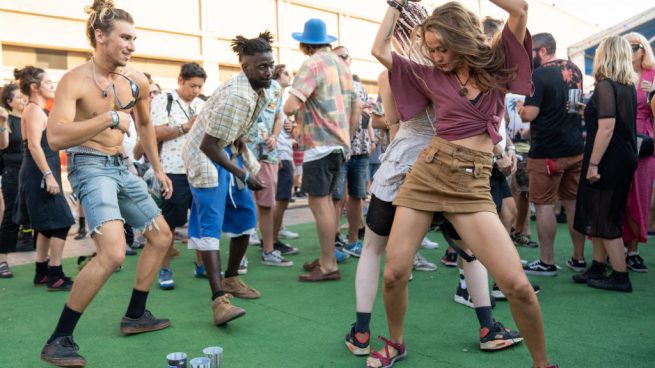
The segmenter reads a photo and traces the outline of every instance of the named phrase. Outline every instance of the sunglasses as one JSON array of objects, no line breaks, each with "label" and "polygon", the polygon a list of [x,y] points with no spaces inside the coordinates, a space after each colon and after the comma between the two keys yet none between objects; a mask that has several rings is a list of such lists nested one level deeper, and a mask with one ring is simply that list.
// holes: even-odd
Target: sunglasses
[{"label": "sunglasses", "polygon": [[139,95],[139,88],[137,84],[132,80],[125,76],[119,73],[111,72],[109,73],[114,74],[122,77],[129,81],[131,91],[133,100],[128,103],[124,106],[117,93],[115,82],[112,82],[112,89],[120,110],[126,110],[131,108],[135,106],[137,102],[137,99]]},{"label": "sunglasses", "polygon": [[349,58],[349,54],[345,53],[347,54],[343,54],[339,55],[338,56],[344,60],[347,60]]},{"label": "sunglasses", "polygon": [[634,54],[635,53],[639,51],[639,49],[641,49],[644,47],[640,44],[631,44],[630,46]]}]

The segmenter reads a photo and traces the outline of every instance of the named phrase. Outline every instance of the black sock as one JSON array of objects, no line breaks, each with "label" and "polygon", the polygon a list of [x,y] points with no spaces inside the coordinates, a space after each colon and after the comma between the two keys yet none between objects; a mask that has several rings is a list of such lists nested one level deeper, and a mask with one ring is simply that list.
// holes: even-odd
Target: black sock
[{"label": "black sock", "polygon": [[484,307],[479,307],[475,308],[476,315],[479,321],[480,327],[482,328],[486,327],[490,329],[493,327],[494,323],[492,317],[492,310],[491,306],[488,306]]},{"label": "black sock", "polygon": [[48,274],[48,266],[49,260],[47,260],[43,262],[35,262],[36,267],[36,271],[35,271],[37,275],[43,276]]},{"label": "black sock", "polygon": [[64,307],[57,325],[53,333],[46,343],[52,342],[56,338],[64,336],[72,336],[74,330],[82,314],[71,309],[66,305]]},{"label": "black sock", "polygon": [[226,269],[224,278],[235,277],[233,276],[238,276],[238,270],[236,271],[231,271],[227,270]]},{"label": "black sock", "polygon": [[371,317],[371,313],[357,312],[356,315],[355,331],[357,332],[361,332],[370,331],[370,326],[369,328]]},{"label": "black sock", "polygon": [[61,265],[57,266],[50,266],[47,273],[49,277],[53,278],[60,277],[64,277],[63,269]]},{"label": "black sock", "polygon": [[125,316],[129,318],[136,319],[142,316],[145,312],[145,307],[148,295],[148,291],[141,291],[134,289],[133,290],[132,296]]},{"label": "black sock", "polygon": [[225,293],[223,290],[222,290],[215,292],[212,296],[212,301],[226,294]]},{"label": "black sock", "polygon": [[79,231],[81,231],[85,230],[85,217],[79,217]]}]

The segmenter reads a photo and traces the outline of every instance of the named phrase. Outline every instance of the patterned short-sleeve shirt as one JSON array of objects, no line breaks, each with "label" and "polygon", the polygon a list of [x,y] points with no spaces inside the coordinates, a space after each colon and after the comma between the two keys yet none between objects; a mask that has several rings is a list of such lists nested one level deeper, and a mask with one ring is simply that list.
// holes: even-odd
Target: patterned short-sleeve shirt
[{"label": "patterned short-sleeve shirt", "polygon": [[[214,187],[218,185],[218,176],[217,171],[209,158],[199,149],[205,133],[219,139],[223,144],[223,148],[232,144],[240,137],[247,135],[265,104],[270,99],[266,89],[254,90],[244,73],[240,73],[221,85],[209,98],[188,135],[183,157],[187,171],[188,180],[193,187]],[[257,161],[252,159],[252,153],[246,149],[244,161],[250,172],[256,172],[260,169]]]},{"label": "patterned short-sleeve shirt", "polygon": [[272,81],[267,93],[270,98],[265,104],[256,121],[249,133],[249,149],[257,155],[262,148],[266,157],[262,162],[274,164],[279,162],[278,152],[277,148],[269,150],[261,145],[267,137],[269,137],[272,133],[277,114],[281,112],[282,108],[282,89],[278,82]]},{"label": "patterned short-sleeve shirt", "polygon": [[323,146],[341,146],[347,154],[350,149],[349,122],[353,98],[358,98],[354,89],[352,74],[345,63],[327,47],[317,51],[303,63],[293,82],[290,93],[299,98],[303,103],[296,115],[296,120],[300,127],[299,147],[302,151]]},{"label": "patterned short-sleeve shirt", "polygon": [[[171,91],[172,101],[169,115],[167,110],[168,100],[168,93],[164,93],[157,96],[152,100],[151,107],[151,121],[155,126],[162,125],[179,126],[188,122],[192,116],[200,112],[205,102],[199,98],[195,98],[189,105],[181,99],[176,91]],[[165,173],[176,174],[185,174],[186,171],[182,155],[187,136],[184,134],[173,139],[163,142],[160,154],[161,163]]]}]

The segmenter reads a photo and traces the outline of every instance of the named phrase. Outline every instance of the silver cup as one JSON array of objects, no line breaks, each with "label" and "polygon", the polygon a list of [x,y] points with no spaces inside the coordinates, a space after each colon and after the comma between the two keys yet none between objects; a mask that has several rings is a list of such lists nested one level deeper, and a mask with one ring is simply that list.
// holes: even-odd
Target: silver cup
[{"label": "silver cup", "polygon": [[190,362],[191,368],[211,368],[211,361],[209,358],[205,357],[196,357],[198,358],[193,358]]},{"label": "silver cup", "polygon": [[211,364],[210,368],[218,368],[222,366],[223,360],[223,348],[218,346],[211,346],[213,347],[208,347],[202,350],[206,357],[210,359],[211,363]]},{"label": "silver cup", "polygon": [[167,355],[168,367],[169,368],[187,368],[187,354],[182,352],[175,352]]},{"label": "silver cup", "polygon": [[579,89],[569,89],[568,92],[568,113],[578,113],[579,106],[578,105],[580,102],[581,90]]}]

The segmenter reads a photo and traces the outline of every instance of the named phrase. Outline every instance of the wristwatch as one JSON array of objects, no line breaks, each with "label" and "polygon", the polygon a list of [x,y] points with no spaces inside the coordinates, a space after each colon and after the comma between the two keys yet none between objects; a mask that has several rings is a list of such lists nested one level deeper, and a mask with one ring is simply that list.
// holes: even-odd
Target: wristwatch
[{"label": "wristwatch", "polygon": [[502,158],[506,157],[506,155],[505,151],[503,151],[498,155],[494,155],[494,159],[497,160],[504,159]]}]

